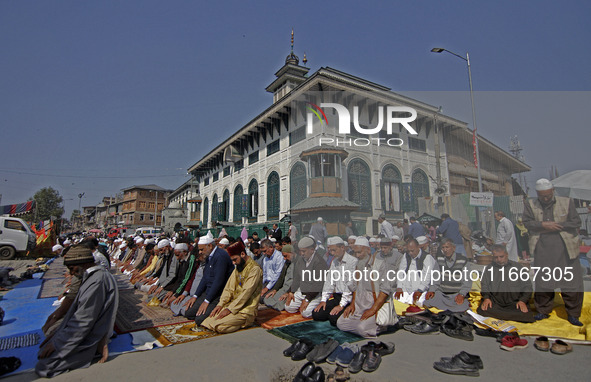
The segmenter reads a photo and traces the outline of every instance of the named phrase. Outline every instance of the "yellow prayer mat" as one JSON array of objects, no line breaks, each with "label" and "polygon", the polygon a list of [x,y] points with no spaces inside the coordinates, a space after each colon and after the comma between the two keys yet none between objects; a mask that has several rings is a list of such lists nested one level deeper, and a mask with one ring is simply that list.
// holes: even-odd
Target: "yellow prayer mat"
[{"label": "yellow prayer mat", "polygon": [[[548,319],[541,320],[534,323],[523,323],[512,321],[504,321],[508,324],[515,327],[520,335],[525,336],[545,336],[553,338],[564,339],[577,344],[587,344],[591,345],[591,330],[587,330],[591,327],[591,292],[584,292],[584,300],[580,320],[584,325],[580,327],[572,325],[567,321],[567,314],[565,310],[563,301],[560,293],[556,293],[555,300],[555,306]],[[471,293],[470,291],[469,299],[472,311],[475,312],[481,301],[481,296],[479,292],[474,292],[474,285]],[[402,315],[409,305],[394,300],[394,304],[398,315]],[[431,311],[435,313],[442,311],[431,307]],[[529,307],[533,307],[533,302],[530,300]]]}]

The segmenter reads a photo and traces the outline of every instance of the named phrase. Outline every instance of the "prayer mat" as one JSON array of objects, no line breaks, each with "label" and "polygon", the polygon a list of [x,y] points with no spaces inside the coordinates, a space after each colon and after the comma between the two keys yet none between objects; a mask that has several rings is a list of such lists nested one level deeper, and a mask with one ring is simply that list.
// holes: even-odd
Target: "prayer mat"
[{"label": "prayer mat", "polygon": [[132,290],[120,290],[119,297],[119,304],[116,319],[115,328],[118,333],[125,333],[166,325],[191,322],[182,316],[175,317],[169,308],[155,307],[150,307],[144,302],[146,295],[138,291]]},{"label": "prayer mat", "polygon": [[309,340],[316,345],[326,342],[328,339],[332,339],[336,340],[340,343],[348,342],[350,343],[364,340],[364,338],[355,334],[347,332],[344,332],[333,326],[327,321],[308,321],[282,327],[277,327],[267,331],[272,334],[289,341],[293,343],[298,340],[304,338]]},{"label": "prayer mat", "polygon": [[153,335],[155,339],[165,347],[171,345],[184,343],[212,337],[220,335],[220,334],[209,330],[195,331],[191,330],[195,327],[195,322],[190,322],[190,323],[170,325],[156,327],[148,329],[148,332]]},{"label": "prayer mat", "polygon": [[120,291],[128,289],[134,290],[134,285],[130,283],[130,282],[127,275],[122,274],[118,273],[118,274],[113,275],[117,283],[118,288]]},{"label": "prayer mat", "polygon": [[8,350],[17,348],[37,345],[40,341],[41,337],[38,333],[30,333],[23,335],[19,336],[7,337],[0,339],[0,351]]},{"label": "prayer mat", "polygon": [[48,298],[53,297],[53,298],[57,297],[64,292],[66,287],[64,278],[57,278],[47,279],[43,278],[43,283],[40,290],[39,297],[37,298]]},{"label": "prayer mat", "polygon": [[279,312],[273,309],[266,309],[258,311],[257,317],[255,323],[268,330],[293,324],[311,320],[310,318],[305,318],[300,315],[302,314],[296,313],[294,314],[283,311]]},{"label": "prayer mat", "polygon": [[49,269],[44,273],[43,278],[46,279],[57,278],[61,278],[63,279],[68,271],[67,267],[63,264],[63,258],[60,257],[60,258],[50,264]]}]

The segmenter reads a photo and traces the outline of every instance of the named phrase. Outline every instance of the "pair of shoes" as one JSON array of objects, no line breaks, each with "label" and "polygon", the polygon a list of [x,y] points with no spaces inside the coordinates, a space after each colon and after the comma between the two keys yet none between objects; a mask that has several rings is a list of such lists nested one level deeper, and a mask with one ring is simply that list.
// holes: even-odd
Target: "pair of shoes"
[{"label": "pair of shoes", "polygon": [[481,358],[477,355],[469,354],[464,351],[452,357],[443,357],[439,362],[434,362],[433,367],[437,370],[448,374],[472,376],[479,376],[479,369],[483,369],[483,364]]},{"label": "pair of shoes", "polygon": [[313,350],[314,346],[310,341],[306,339],[302,339],[294,343],[288,348],[283,351],[283,355],[287,357],[291,357],[292,360],[297,361],[305,359],[307,354]]},{"label": "pair of shoes", "polygon": [[506,336],[502,339],[501,343],[500,348],[507,351],[512,351],[516,349],[522,349],[527,348],[528,344],[528,341],[524,339],[520,338],[518,334],[514,333],[514,334]]},{"label": "pair of shoes", "polygon": [[453,338],[469,341],[473,341],[474,337],[473,338],[472,327],[468,325],[468,324],[452,315],[447,318],[444,321],[441,326],[440,331],[445,334]]},{"label": "pair of shoes", "polygon": [[561,340],[556,340],[552,345],[551,349],[550,350],[553,354],[562,355],[569,353],[573,351],[572,345]]},{"label": "pair of shoes", "polygon": [[344,382],[348,380],[349,380],[350,377],[348,372],[341,367],[339,366],[336,367],[334,374],[334,378],[335,382]]},{"label": "pair of shoes", "polygon": [[342,351],[337,354],[335,362],[338,366],[344,367],[348,367],[355,355],[355,354],[359,352],[359,346],[354,344],[341,344]]},{"label": "pair of shoes", "polygon": [[534,343],[534,347],[538,350],[546,352],[550,350],[550,345],[548,337],[544,336],[542,336],[535,339]]},{"label": "pair of shoes", "polygon": [[373,341],[369,341],[367,344],[362,346],[360,350],[368,349],[371,347],[373,347],[377,353],[383,356],[390,354],[392,354],[395,350],[395,344],[391,342],[386,343],[382,342],[377,343]]},{"label": "pair of shoes", "polygon": [[576,317],[569,315],[568,314],[568,318],[567,318],[569,322],[570,323],[575,326],[583,326],[583,323]]},{"label": "pair of shoes", "polygon": [[293,380],[293,382],[325,382],[325,375],[323,370],[320,366],[315,366],[313,362],[308,362],[303,366]]},{"label": "pair of shoes", "polygon": [[377,370],[381,362],[382,357],[380,353],[376,348],[383,348],[378,345],[383,343],[378,344],[371,342],[362,347],[360,351],[356,353],[349,365],[349,372],[355,374],[362,370],[369,373]]},{"label": "pair of shoes", "polygon": [[548,314],[538,313],[534,316],[534,320],[537,321],[549,318],[551,316]]},{"label": "pair of shoes", "polygon": [[408,325],[404,327],[404,329],[411,332],[415,334],[438,334],[440,330],[439,326],[435,325],[428,321],[421,321],[413,325]]},{"label": "pair of shoes", "polygon": [[324,362],[329,355],[339,346],[339,342],[333,339],[329,339],[329,340],[322,344],[315,346],[312,351],[307,354],[306,359],[311,362],[320,363]]}]

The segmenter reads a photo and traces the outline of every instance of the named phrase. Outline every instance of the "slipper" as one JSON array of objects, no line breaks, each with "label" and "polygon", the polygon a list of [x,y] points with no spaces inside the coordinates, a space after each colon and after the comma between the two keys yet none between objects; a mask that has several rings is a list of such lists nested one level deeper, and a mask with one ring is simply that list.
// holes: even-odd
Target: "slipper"
[{"label": "slipper", "polygon": [[553,354],[562,355],[573,351],[572,345],[561,340],[556,340],[553,344],[550,350]]},{"label": "slipper", "polygon": [[534,343],[534,347],[539,350],[542,351],[546,352],[550,350],[550,346],[548,338],[544,336],[543,336],[536,338],[536,339]]}]

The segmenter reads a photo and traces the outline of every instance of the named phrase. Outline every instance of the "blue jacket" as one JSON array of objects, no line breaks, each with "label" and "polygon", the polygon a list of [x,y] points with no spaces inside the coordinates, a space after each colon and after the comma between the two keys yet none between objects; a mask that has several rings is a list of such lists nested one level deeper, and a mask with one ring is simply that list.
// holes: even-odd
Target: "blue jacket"
[{"label": "blue jacket", "polygon": [[424,236],[425,232],[423,227],[420,223],[416,222],[413,223],[409,225],[408,234],[413,236],[415,239],[420,236]]},{"label": "blue jacket", "polygon": [[456,244],[463,244],[463,239],[459,231],[459,223],[451,218],[446,218],[441,224],[436,231],[437,234],[442,234],[445,238],[449,238]]},{"label": "blue jacket", "polygon": [[203,271],[203,276],[195,293],[195,296],[200,297],[204,292],[208,302],[212,303],[216,298],[220,296],[227,281],[230,275],[234,271],[234,266],[229,255],[225,250],[215,247],[214,250],[206,260],[205,267]]}]

